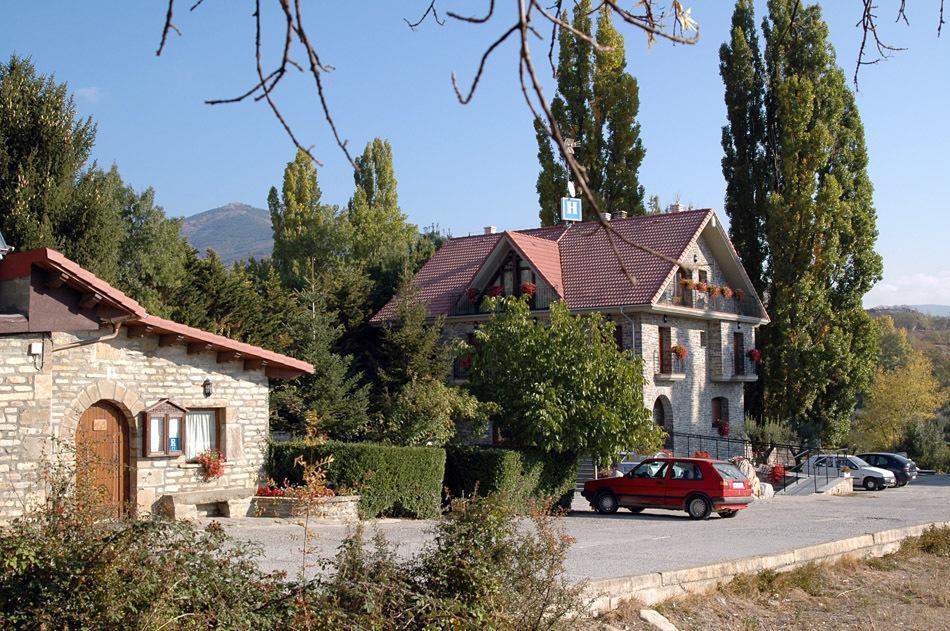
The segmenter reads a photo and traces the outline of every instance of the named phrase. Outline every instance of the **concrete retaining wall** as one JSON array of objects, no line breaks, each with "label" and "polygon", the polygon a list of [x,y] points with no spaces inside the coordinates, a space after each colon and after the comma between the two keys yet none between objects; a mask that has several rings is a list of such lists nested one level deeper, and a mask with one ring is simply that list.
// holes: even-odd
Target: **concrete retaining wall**
[{"label": "concrete retaining wall", "polygon": [[741,574],[757,573],[765,570],[788,571],[811,562],[827,563],[846,558],[863,558],[884,556],[897,550],[905,538],[918,536],[930,527],[950,527],[950,521],[943,521],[876,532],[775,554],[748,558],[686,569],[650,573],[641,575],[590,581],[586,588],[591,612],[596,615],[615,609],[624,601],[635,598],[647,606],[678,596],[709,591]]}]

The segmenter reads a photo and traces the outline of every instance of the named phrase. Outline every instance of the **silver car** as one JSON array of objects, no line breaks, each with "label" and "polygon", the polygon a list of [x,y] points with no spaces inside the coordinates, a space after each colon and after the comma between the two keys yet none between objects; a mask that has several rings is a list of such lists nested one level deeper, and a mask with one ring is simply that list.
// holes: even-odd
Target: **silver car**
[{"label": "silver car", "polygon": [[897,486],[897,479],[892,471],[872,466],[857,456],[849,455],[816,455],[809,458],[803,467],[803,471],[808,474],[821,476],[833,472],[836,477],[840,471],[852,478],[854,486],[859,485],[869,491],[874,491],[889,487]]}]

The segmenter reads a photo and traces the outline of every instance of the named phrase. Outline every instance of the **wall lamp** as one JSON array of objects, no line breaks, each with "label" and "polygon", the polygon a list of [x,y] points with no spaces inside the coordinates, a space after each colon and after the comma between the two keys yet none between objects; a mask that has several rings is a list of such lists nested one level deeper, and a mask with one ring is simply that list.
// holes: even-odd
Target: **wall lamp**
[{"label": "wall lamp", "polygon": [[204,397],[208,397],[212,396],[213,392],[213,385],[210,379],[206,379],[202,385]]}]

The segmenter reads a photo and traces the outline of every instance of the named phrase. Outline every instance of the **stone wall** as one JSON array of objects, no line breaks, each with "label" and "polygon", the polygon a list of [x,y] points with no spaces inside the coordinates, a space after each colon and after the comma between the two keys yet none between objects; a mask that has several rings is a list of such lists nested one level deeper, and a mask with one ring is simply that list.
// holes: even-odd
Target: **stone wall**
[{"label": "stone wall", "polygon": [[[262,370],[244,371],[242,360],[218,363],[215,351],[189,355],[185,345],[159,346],[157,335],[129,339],[124,331],[115,339],[51,353],[52,347],[102,336],[108,329],[99,332],[78,334],[56,333],[45,339],[43,360],[38,369],[26,351],[29,341],[43,341],[42,335],[0,337],[0,400],[5,408],[0,432],[0,479],[10,483],[0,486],[0,519],[20,514],[25,503],[42,499],[42,484],[37,474],[52,451],[74,443],[78,419],[88,407],[100,399],[113,403],[125,416],[130,429],[131,500],[143,511],[149,511],[162,494],[221,488],[255,488],[261,479],[268,428],[268,381]],[[198,464],[185,462],[184,456],[143,458],[141,411],[164,397],[186,407],[214,408],[218,411],[221,433],[219,440],[227,460],[224,476],[214,481],[202,481]],[[213,385],[213,396],[204,397],[202,383],[209,378]]]}]

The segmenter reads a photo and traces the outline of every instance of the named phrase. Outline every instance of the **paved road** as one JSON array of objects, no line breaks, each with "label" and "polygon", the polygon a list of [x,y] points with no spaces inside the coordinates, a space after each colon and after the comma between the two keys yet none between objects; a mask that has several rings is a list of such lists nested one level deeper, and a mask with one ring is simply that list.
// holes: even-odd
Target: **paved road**
[{"label": "paved road", "polygon": [[[593,513],[582,499],[575,500],[574,511],[564,519],[565,531],[576,539],[567,562],[568,575],[577,579],[607,578],[695,566],[786,550],[886,529],[935,521],[950,521],[950,476],[928,476],[907,487],[876,492],[856,491],[853,495],[839,497],[825,496],[781,497],[754,504],[732,520],[713,517],[706,521],[692,521],[683,513],[649,510],[637,516],[623,510],[616,515],[604,516]],[[286,520],[244,518],[220,520],[235,537],[260,544],[264,550],[263,566],[268,570],[280,569],[296,576],[300,570],[303,527]],[[366,523],[368,536],[377,529],[398,546],[398,552],[406,557],[425,546],[433,522],[401,520],[376,520]],[[353,527],[340,524],[322,524],[312,529],[315,536],[309,544],[318,556],[329,557]]]}]

